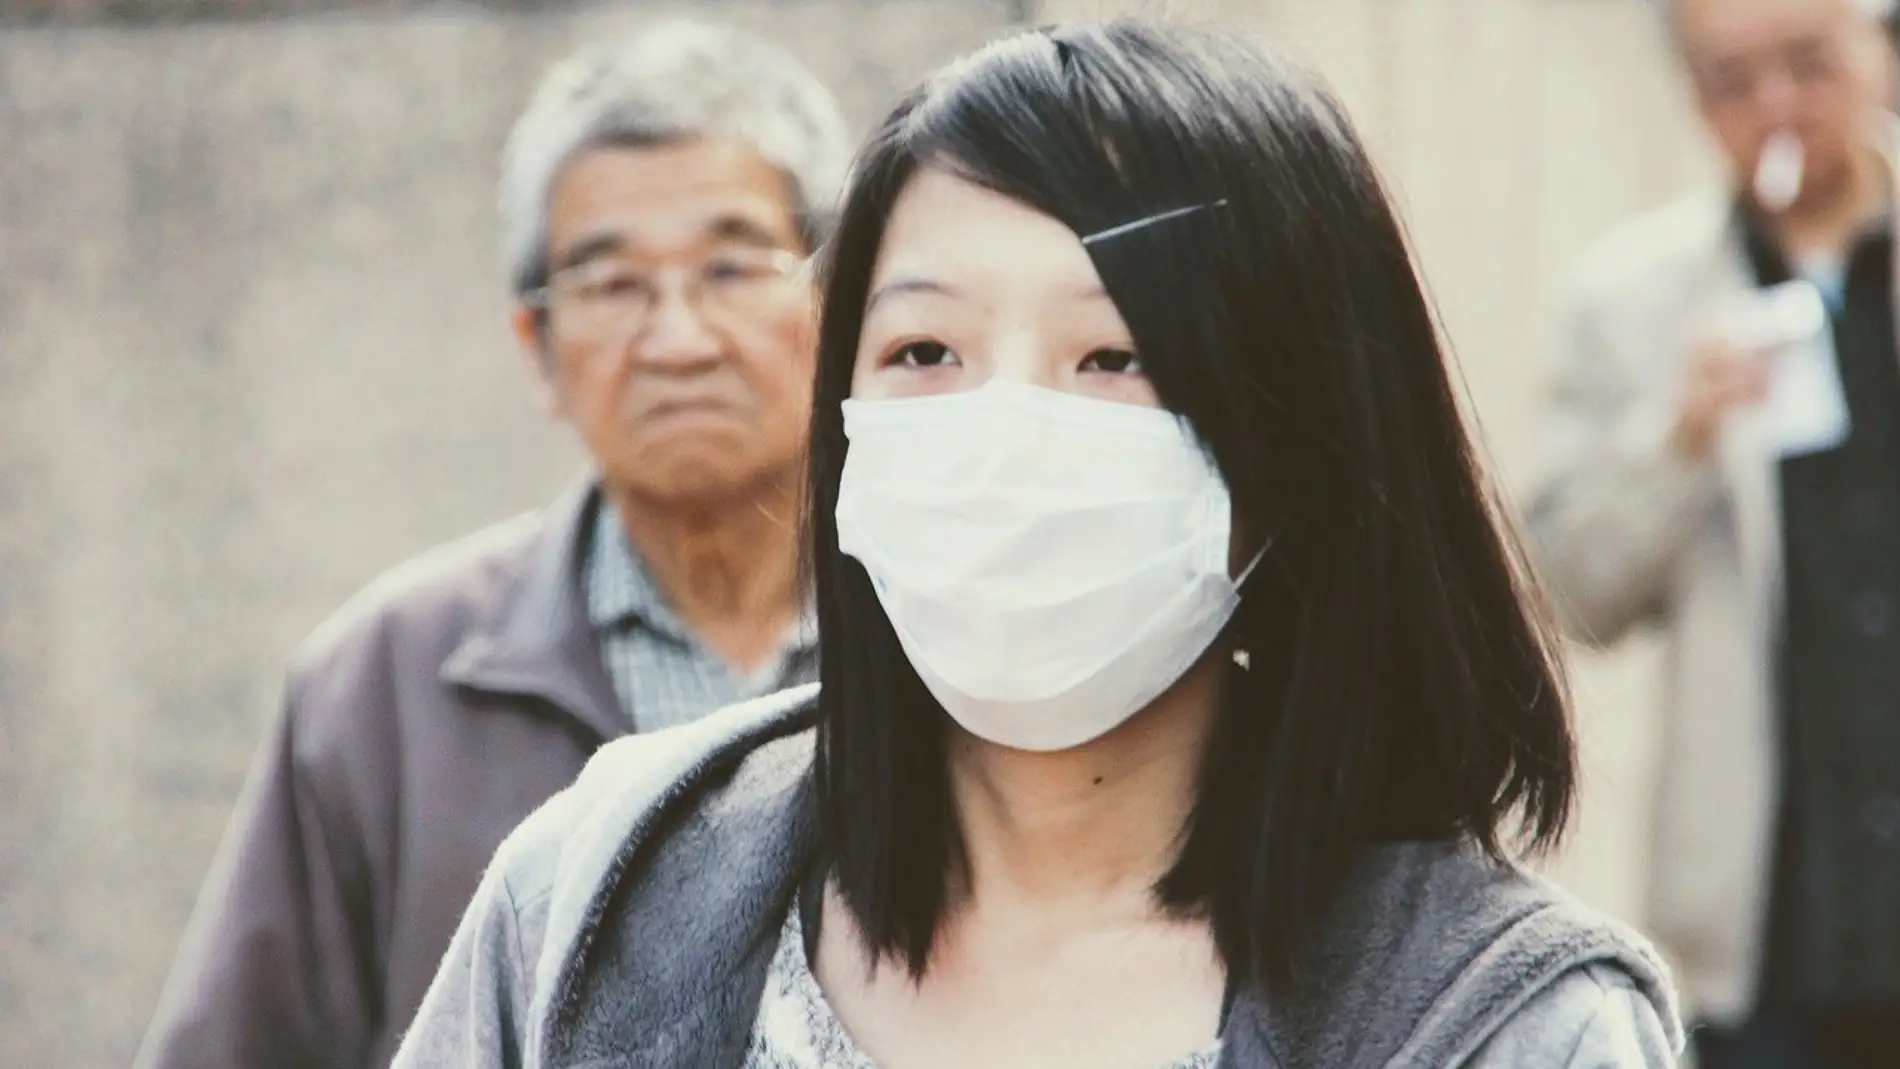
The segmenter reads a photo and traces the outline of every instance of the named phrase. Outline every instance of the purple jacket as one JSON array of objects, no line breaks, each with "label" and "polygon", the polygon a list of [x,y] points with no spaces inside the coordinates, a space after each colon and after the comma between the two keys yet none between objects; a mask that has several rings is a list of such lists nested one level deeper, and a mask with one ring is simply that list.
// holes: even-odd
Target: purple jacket
[{"label": "purple jacket", "polygon": [[587,623],[579,580],[581,537],[596,495],[578,490],[544,512],[501,524],[405,564],[372,585],[319,629],[294,661],[283,703],[258,756],[136,1065],[141,1069],[368,1069],[389,1063],[496,848],[519,822],[572,780],[600,744],[629,731]]}]

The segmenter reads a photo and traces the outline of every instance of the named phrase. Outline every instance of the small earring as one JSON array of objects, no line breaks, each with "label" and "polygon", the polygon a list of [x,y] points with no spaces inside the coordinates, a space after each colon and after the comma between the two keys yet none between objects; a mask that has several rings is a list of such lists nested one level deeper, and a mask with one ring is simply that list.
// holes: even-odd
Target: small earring
[{"label": "small earring", "polygon": [[1250,652],[1244,649],[1236,649],[1232,655],[1233,662],[1242,670],[1246,671],[1250,669]]}]

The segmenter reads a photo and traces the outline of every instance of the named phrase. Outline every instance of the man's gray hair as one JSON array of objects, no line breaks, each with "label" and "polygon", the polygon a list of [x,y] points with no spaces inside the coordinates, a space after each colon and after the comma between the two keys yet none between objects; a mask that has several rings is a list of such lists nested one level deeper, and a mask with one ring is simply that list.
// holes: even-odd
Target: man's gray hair
[{"label": "man's gray hair", "polygon": [[585,50],[548,71],[505,143],[499,192],[503,235],[512,284],[518,296],[546,283],[548,274],[548,222],[550,190],[561,167],[578,151],[600,145],[652,146],[699,137],[726,137],[746,144],[788,177],[801,230],[809,247],[815,247],[831,226],[851,152],[846,126],[833,95],[803,64],[773,43],[734,29],[681,20],[662,23],[608,47]]}]

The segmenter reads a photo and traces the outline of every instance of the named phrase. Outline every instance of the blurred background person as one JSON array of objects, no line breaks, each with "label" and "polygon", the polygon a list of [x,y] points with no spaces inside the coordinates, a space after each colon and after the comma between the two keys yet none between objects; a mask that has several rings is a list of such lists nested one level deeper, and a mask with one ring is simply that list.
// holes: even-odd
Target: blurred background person
[{"label": "blurred background person", "polygon": [[810,401],[812,302],[801,266],[823,233],[843,174],[848,137],[834,100],[795,58],[765,40],[708,25],[669,22],[620,45],[580,54],[550,71],[508,140],[499,192],[520,339],[550,414],[570,425],[592,457],[598,476],[541,513],[487,530],[404,565],[370,587],[317,633],[300,655],[138,1063],[150,1069],[382,1066],[392,1055],[495,846],[519,820],[569,781],[596,747],[620,734],[677,726],[727,703],[810,677],[816,648],[797,571],[793,526]]},{"label": "blurred background person", "polygon": [[1900,471],[1900,353],[1896,353],[1890,54],[1880,19],[1888,5],[1844,0],[1674,0],[1667,13],[1701,113],[1729,165],[1729,182],[1631,224],[1585,262],[1556,366],[1548,414],[1554,466],[1530,504],[1528,526],[1559,613],[1581,638],[1605,645],[1650,622],[1667,633],[1666,713],[1647,922],[1672,954],[1702,1025],[1695,1044],[1703,1068],[1892,1066],[1900,1048]]}]

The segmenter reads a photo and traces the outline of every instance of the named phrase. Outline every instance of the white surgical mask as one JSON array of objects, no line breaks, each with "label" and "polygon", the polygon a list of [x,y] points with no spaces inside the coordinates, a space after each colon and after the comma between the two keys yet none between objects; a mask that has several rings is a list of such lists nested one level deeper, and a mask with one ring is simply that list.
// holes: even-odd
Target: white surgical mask
[{"label": "white surgical mask", "polygon": [[1237,582],[1228,575],[1231,507],[1226,485],[1182,420],[1162,409],[1096,400],[994,379],[978,390],[916,398],[843,402],[848,448],[835,512],[841,551],[860,561],[915,671],[946,711],[976,736],[1016,749],[1050,751],[1086,744],[1124,722],[1176,682],[1212,644],[1238,605]]}]

